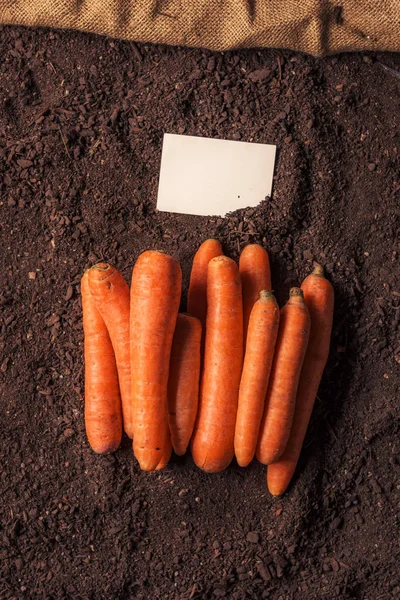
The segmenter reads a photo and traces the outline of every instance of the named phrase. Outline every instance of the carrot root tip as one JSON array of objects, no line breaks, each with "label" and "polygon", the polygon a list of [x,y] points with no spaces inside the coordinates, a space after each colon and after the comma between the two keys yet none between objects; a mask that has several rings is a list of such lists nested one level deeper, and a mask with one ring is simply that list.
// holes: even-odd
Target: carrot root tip
[{"label": "carrot root tip", "polygon": [[269,487],[270,494],[275,497],[279,497],[284,494],[285,490],[276,490],[272,489],[272,491]]}]

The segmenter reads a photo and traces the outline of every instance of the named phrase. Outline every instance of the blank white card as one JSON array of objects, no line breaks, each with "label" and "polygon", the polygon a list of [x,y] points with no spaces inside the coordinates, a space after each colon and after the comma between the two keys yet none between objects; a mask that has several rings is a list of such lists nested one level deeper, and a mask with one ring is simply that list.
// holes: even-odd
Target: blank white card
[{"label": "blank white card", "polygon": [[267,196],[271,196],[276,149],[276,145],[242,142],[172,134],[164,134],[157,204],[159,210],[185,214],[225,216],[229,212],[242,208],[257,206]]}]

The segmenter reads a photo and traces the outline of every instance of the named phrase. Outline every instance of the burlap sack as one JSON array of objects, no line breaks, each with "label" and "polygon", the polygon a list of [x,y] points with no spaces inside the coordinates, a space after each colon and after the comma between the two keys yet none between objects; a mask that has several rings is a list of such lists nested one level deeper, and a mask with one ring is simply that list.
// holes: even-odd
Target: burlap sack
[{"label": "burlap sack", "polygon": [[224,50],[243,47],[284,47],[320,55],[352,50],[400,50],[400,0],[171,0],[0,0],[0,23],[57,27],[84,30],[119,38],[175,45],[199,46],[215,50]]}]

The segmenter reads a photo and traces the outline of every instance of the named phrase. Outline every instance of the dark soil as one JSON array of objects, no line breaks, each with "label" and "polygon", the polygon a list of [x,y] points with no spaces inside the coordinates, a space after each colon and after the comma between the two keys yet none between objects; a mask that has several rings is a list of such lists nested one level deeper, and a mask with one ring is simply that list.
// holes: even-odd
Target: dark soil
[{"label": "dark soil", "polygon": [[[393,55],[347,55],[319,60],[286,51],[246,51],[217,54],[199,50],[139,45],[71,32],[32,31],[7,27],[0,29],[0,377],[1,404],[0,487],[0,599],[226,599],[315,600],[339,598],[378,600],[400,599],[398,516],[400,508],[399,463],[399,359],[400,285],[399,281],[400,57]],[[226,253],[235,258],[246,242],[262,242],[270,252],[278,301],[284,303],[289,287],[302,281],[316,259],[325,265],[337,293],[331,352],[295,481],[284,498],[272,500],[265,486],[264,468],[255,463],[243,470],[233,463],[226,472],[211,477],[195,468],[189,456],[172,462],[163,473],[140,473],[127,439],[114,456],[96,456],[89,447],[84,433],[82,332],[79,281],[84,269],[102,258],[116,264],[129,280],[135,258],[146,248],[162,248],[181,261],[184,275],[184,304],[192,256],[201,241],[212,235],[222,240]],[[278,144],[279,153],[273,199],[224,220],[156,213],[155,206],[162,139],[164,131]]]}]

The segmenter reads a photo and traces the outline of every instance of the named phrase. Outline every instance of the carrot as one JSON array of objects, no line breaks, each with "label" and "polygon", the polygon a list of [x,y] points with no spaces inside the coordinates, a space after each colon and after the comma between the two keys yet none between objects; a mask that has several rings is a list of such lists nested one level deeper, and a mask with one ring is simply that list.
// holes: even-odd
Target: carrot
[{"label": "carrot", "polygon": [[314,404],[321,378],[328,358],[333,317],[334,293],[332,285],[324,276],[324,269],[318,264],[312,274],[305,279],[301,286],[310,315],[311,321],[310,338],[301,373],[297,394],[293,423],[286,449],[277,462],[269,466],[267,477],[268,486],[271,493],[276,496],[283,494],[289,485],[296,468]]},{"label": "carrot", "polygon": [[171,453],[171,442],[168,424],[167,391],[171,347],[180,301],[182,275],[179,263],[170,256],[158,251],[145,251],[138,259],[133,270],[131,289],[131,317],[130,321],[133,423],[133,450],[142,470],[155,470],[162,460],[167,462]]},{"label": "carrot", "polygon": [[196,318],[185,314],[178,314],[172,345],[168,386],[168,399],[169,423],[172,445],[176,454],[181,455],[185,453],[192,434],[197,413],[199,393],[200,361],[200,351],[202,332],[201,322]]},{"label": "carrot", "polygon": [[168,448],[166,453],[161,459],[159,463],[156,467],[155,470],[163,470],[167,465],[169,461],[171,454],[171,448]]},{"label": "carrot", "polygon": [[299,378],[309,338],[310,320],[308,310],[303,297],[303,291],[299,288],[291,288],[289,300],[281,311],[279,331],[266,399],[265,406],[256,453],[258,460],[264,464],[269,464],[277,460],[284,451],[290,432],[293,417],[295,401]]},{"label": "carrot", "polygon": [[124,430],[131,439],[133,434],[132,419],[131,392],[130,357],[129,322],[130,307],[129,288],[121,273],[114,267],[106,263],[98,263],[89,270],[89,286],[96,305],[107,327],[114,350],[118,372],[119,385],[121,397]]},{"label": "carrot", "polygon": [[243,319],[240,275],[236,263],[226,256],[220,256],[211,260],[208,267],[207,286],[207,302],[208,308],[206,326],[204,369],[200,395],[199,410],[191,445],[193,458],[198,466],[208,472],[219,472],[228,466],[234,456],[234,438],[238,396],[243,357]]},{"label": "carrot", "polygon": [[279,325],[279,308],[272,292],[264,290],[260,292],[260,297],[254,305],[250,315],[245,356],[239,391],[238,409],[237,413],[234,444],[237,461],[239,465],[245,467],[250,463],[254,456],[263,412]]},{"label": "carrot", "polygon": [[194,256],[189,285],[188,296],[188,313],[196,317],[200,320],[204,334],[206,324],[207,306],[207,270],[209,262],[214,258],[223,254],[222,248],[220,242],[214,239],[208,239],[201,245]]},{"label": "carrot", "polygon": [[122,425],[121,404],[119,391],[117,370],[113,348],[106,325],[96,307],[90,291],[88,272],[86,271],[81,280],[81,289],[83,316],[85,376],[85,422],[86,432],[90,445],[94,451],[101,454],[115,451],[119,447],[122,435]]},{"label": "carrot", "polygon": [[239,264],[239,269],[242,282],[244,323],[243,321],[244,333],[244,342],[246,345],[247,337],[247,332],[249,320],[252,309],[262,290],[271,290],[271,279],[269,257],[267,251],[261,246],[257,244],[250,244],[245,247],[240,255]]}]

